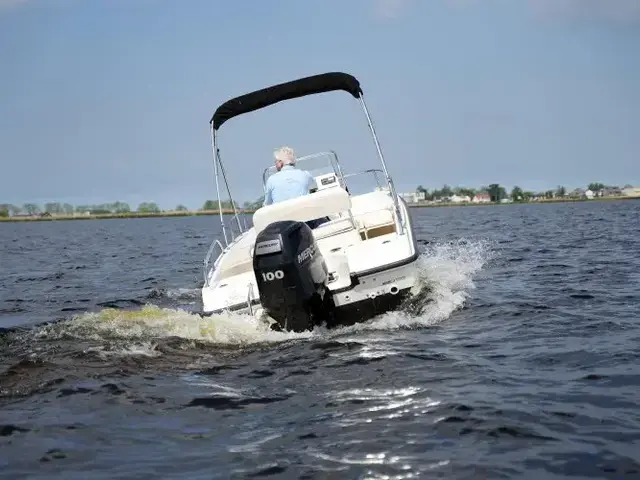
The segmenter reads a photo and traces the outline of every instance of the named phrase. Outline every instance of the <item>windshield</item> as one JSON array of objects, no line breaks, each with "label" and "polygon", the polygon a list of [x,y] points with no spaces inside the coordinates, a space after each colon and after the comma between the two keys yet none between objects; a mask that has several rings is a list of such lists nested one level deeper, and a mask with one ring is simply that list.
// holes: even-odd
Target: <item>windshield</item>
[{"label": "windshield", "polygon": [[[340,177],[341,177],[340,168],[338,164],[337,158],[334,152],[322,152],[301,157],[296,160],[296,168],[309,172],[316,180],[324,175],[333,173]],[[265,170],[263,174],[263,188],[265,188],[267,180],[269,177],[277,172],[275,165],[273,165]]]}]

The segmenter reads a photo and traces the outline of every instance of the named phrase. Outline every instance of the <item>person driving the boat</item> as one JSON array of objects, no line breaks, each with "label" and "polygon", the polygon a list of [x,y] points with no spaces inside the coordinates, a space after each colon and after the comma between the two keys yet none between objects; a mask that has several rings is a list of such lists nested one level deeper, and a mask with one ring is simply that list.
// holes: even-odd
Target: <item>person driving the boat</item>
[{"label": "person driving the boat", "polygon": [[[307,171],[295,168],[296,158],[294,150],[291,147],[285,146],[278,149],[274,152],[275,162],[277,172],[267,179],[265,196],[263,204],[264,206],[303,196],[309,194],[311,189],[315,187],[315,181],[312,175]],[[305,222],[312,229],[316,228],[322,224],[328,222],[330,218],[325,218],[315,219]]]},{"label": "person driving the boat", "polygon": [[264,205],[269,205],[308,194],[315,181],[308,171],[295,169],[296,159],[294,150],[290,147],[285,146],[278,149],[274,152],[275,164],[277,172],[267,179]]}]

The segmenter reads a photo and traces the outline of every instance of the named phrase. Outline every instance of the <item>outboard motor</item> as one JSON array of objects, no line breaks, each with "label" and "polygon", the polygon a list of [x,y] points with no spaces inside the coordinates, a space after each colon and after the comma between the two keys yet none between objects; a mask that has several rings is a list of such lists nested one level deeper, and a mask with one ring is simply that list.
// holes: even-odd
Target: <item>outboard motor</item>
[{"label": "outboard motor", "polygon": [[254,248],[253,266],[257,281],[262,306],[266,313],[275,320],[282,329],[297,331],[311,330],[316,325],[329,320],[330,295],[325,286],[328,274],[326,263],[318,248],[311,229],[306,223],[295,221],[277,221],[270,224],[257,235]]}]

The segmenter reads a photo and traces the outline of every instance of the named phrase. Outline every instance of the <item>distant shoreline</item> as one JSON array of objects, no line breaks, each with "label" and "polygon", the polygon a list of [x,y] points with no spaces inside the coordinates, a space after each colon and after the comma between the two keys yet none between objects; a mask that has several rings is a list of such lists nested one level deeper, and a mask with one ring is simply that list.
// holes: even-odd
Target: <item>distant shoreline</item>
[{"label": "distant shoreline", "polygon": [[535,204],[564,203],[591,202],[625,200],[640,200],[640,196],[613,196],[609,197],[595,197],[591,199],[583,198],[546,199],[524,202],[507,202],[503,203],[499,202],[463,202],[419,203],[408,203],[408,208],[448,207],[451,206],[468,206],[472,207],[479,206],[507,206],[512,205]]},{"label": "distant shoreline", "polygon": [[[42,216],[40,215],[28,216],[0,217],[0,222],[22,222],[45,221],[64,221],[87,220],[114,219],[147,218],[170,217],[203,216],[201,215],[219,215],[219,210],[198,210],[196,211],[168,211],[156,213],[150,212],[130,212],[116,213],[94,214],[87,215],[83,214],[71,215],[58,215]],[[229,215],[233,214],[233,209],[226,210],[222,209],[222,215]],[[253,213],[255,210],[247,210],[239,209],[237,213]]]},{"label": "distant shoreline", "polygon": [[[142,213],[134,212],[90,215],[67,215],[3,217],[0,217],[0,222],[68,221],[85,220],[118,219],[179,217],[213,215],[219,215],[219,210],[198,210],[196,211],[171,211],[156,213]],[[500,203],[496,202],[474,203],[471,202],[459,203],[452,202],[407,204],[409,208],[459,207],[494,206],[502,206],[530,204],[567,203],[624,200],[640,200],[640,197],[620,197],[598,197],[591,199],[549,199],[527,202],[516,202]],[[239,209],[237,213],[253,214],[256,210]],[[231,209],[221,211],[223,215],[230,215],[234,213]]]}]

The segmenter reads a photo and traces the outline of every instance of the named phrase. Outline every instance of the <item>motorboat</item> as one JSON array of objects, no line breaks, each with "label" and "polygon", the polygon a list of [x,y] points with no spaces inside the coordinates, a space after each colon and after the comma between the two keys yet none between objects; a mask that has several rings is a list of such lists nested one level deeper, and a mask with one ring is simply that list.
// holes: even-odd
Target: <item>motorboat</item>
[{"label": "motorboat", "polygon": [[[204,283],[202,290],[203,315],[217,314],[227,311],[252,315],[269,323],[272,328],[291,331],[310,330],[319,325],[331,327],[365,321],[382,313],[398,308],[414,294],[419,278],[417,242],[407,204],[396,192],[359,82],[354,76],[340,72],[328,72],[275,85],[228,100],[217,108],[210,121],[210,127],[221,232],[220,237],[213,240],[204,260]],[[331,150],[311,154],[297,158],[296,168],[308,170],[316,183],[307,195],[261,207],[254,211],[251,226],[233,200],[218,146],[218,133],[221,126],[230,119],[283,101],[333,91],[345,91],[358,100],[363,111],[382,167],[344,174],[337,153]],[[350,192],[349,183],[362,174],[375,177],[378,185],[360,194]],[[263,187],[270,175],[277,173],[274,166],[263,171]],[[224,212],[221,198],[230,199],[232,213]],[[312,229],[307,222],[322,218],[324,223]],[[226,196],[221,193],[221,179],[226,189]],[[226,226],[225,217],[230,218],[230,225]]]}]

